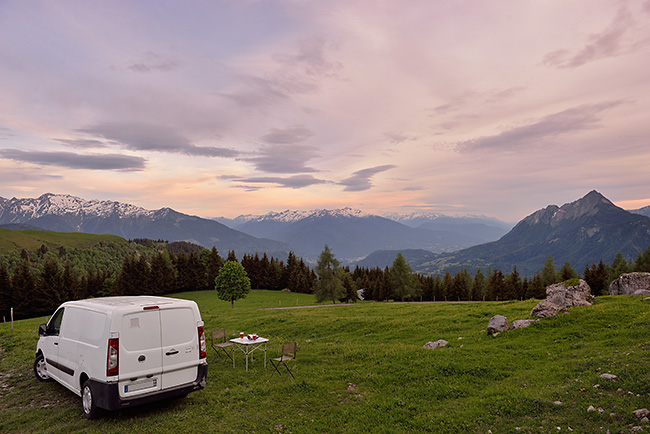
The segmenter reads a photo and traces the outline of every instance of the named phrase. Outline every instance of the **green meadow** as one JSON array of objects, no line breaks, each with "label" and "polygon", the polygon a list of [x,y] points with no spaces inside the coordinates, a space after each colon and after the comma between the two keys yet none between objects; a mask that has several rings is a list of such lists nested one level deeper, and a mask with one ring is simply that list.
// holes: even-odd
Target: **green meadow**
[{"label": "green meadow", "polygon": [[[66,433],[75,432],[120,433],[183,433],[204,432],[237,433],[475,433],[558,433],[633,432],[634,427],[643,424],[631,412],[650,407],[650,301],[640,297],[598,297],[592,306],[570,308],[570,313],[536,322],[528,328],[512,330],[494,337],[485,334],[489,318],[500,313],[510,320],[525,319],[537,301],[454,303],[385,303],[363,302],[345,305],[274,309],[315,304],[313,295],[253,290],[246,299],[237,301],[233,310],[212,291],[176,294],[197,301],[207,330],[224,327],[232,338],[240,331],[269,338],[268,357],[279,357],[281,343],[298,342],[298,361],[294,369],[296,380],[271,375],[270,363],[264,369],[262,353],[257,353],[247,373],[242,353],[236,355],[237,366],[212,361],[214,353],[209,347],[210,367],[206,389],[181,398],[104,414],[100,419],[89,421],[83,418],[80,399],[58,384],[37,382],[32,372],[38,325],[46,321],[45,317],[19,321],[13,327],[0,323],[0,433]],[[441,339],[450,342],[445,348],[423,349],[424,343]],[[603,372],[617,375],[616,381],[599,377]]]}]

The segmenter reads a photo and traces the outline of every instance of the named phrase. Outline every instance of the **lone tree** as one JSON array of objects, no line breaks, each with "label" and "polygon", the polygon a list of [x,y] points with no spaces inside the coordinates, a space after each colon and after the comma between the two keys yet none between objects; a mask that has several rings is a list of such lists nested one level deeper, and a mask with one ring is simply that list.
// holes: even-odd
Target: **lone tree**
[{"label": "lone tree", "polygon": [[405,260],[400,251],[394,261],[390,270],[390,279],[396,299],[397,298],[403,301],[407,298],[413,298],[419,295],[421,288],[420,283],[416,275],[412,273],[412,271],[409,265]]},{"label": "lone tree", "polygon": [[250,281],[243,266],[238,262],[229,260],[221,267],[215,281],[215,286],[219,299],[226,301],[230,301],[234,310],[234,301],[245,297],[250,292],[251,286]]},{"label": "lone tree", "polygon": [[334,256],[326,244],[322,253],[321,253],[315,270],[318,278],[314,285],[314,293],[318,302],[331,299],[334,304],[337,299],[345,297],[346,291],[342,282],[342,271],[339,266],[339,262]]}]

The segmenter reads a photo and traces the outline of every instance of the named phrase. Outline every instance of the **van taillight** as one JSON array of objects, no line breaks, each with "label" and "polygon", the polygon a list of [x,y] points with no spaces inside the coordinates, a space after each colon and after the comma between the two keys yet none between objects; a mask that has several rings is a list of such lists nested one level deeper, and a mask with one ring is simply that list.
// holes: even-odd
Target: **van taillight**
[{"label": "van taillight", "polygon": [[202,359],[206,358],[207,354],[207,348],[204,331],[204,327],[199,325],[198,329],[199,345],[199,358]]},{"label": "van taillight", "polygon": [[107,376],[113,376],[118,375],[119,363],[119,338],[110,338],[108,342],[107,370],[106,373]]}]

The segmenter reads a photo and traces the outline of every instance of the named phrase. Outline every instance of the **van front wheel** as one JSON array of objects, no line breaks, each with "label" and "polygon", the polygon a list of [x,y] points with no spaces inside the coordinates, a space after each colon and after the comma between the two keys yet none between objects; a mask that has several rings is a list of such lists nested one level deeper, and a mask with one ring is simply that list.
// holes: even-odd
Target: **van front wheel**
[{"label": "van front wheel", "polygon": [[34,372],[36,377],[39,381],[44,382],[53,381],[49,374],[47,370],[46,362],[42,353],[40,353],[35,357],[34,368]]},{"label": "van front wheel", "polygon": [[95,396],[90,382],[86,381],[83,386],[82,391],[82,404],[84,416],[88,419],[92,419],[96,417],[99,413],[99,409],[95,403]]}]

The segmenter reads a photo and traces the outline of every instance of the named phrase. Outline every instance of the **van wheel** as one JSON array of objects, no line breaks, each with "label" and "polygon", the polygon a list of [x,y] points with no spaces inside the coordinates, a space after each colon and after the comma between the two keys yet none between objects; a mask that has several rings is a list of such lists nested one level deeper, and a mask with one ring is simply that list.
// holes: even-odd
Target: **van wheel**
[{"label": "van wheel", "polygon": [[36,356],[33,368],[34,369],[34,373],[37,379],[42,382],[48,382],[53,380],[49,375],[44,357],[42,353],[40,353]]},{"label": "van wheel", "polygon": [[82,406],[84,415],[86,419],[93,419],[99,415],[100,409],[96,405],[95,400],[95,396],[90,382],[86,381],[83,386],[82,391]]}]

